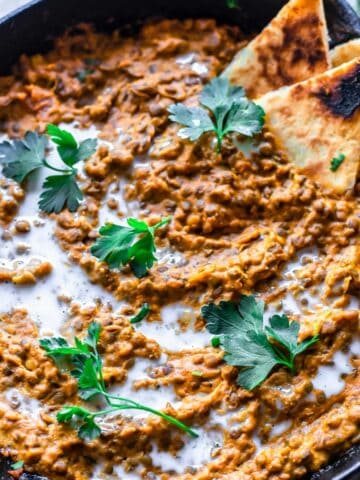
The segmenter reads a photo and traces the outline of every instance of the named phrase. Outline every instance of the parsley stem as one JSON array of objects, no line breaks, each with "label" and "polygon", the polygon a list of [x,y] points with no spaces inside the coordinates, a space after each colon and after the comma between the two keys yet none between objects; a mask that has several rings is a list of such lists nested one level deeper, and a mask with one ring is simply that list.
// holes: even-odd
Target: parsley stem
[{"label": "parsley stem", "polygon": [[93,418],[109,414],[119,410],[118,406],[113,408],[110,408],[108,409],[95,412],[90,412],[89,410],[89,415],[92,419]]},{"label": "parsley stem", "polygon": [[154,231],[163,226],[169,223],[172,219],[172,218],[173,217],[169,216],[167,217],[156,224],[153,227],[149,227]]},{"label": "parsley stem", "polygon": [[218,132],[216,132],[217,136],[217,142],[216,149],[216,153],[220,153],[222,145],[223,136]]},{"label": "parsley stem", "polygon": [[282,360],[286,362],[288,362],[288,360],[284,353],[273,343],[271,343],[271,346],[278,356]]},{"label": "parsley stem", "polygon": [[48,160],[43,159],[43,164],[48,168],[54,171],[66,174],[73,174],[75,171],[75,169],[67,170],[61,169],[53,166],[46,161]]},{"label": "parsley stem", "polygon": [[[113,408],[100,414],[111,413],[113,411],[127,409],[133,409],[145,411],[161,417],[166,420],[170,423],[176,426],[187,433],[194,438],[199,436],[196,432],[186,425],[180,421],[173,417],[167,414],[138,403],[130,399],[109,394],[104,391],[103,394],[109,401],[109,403]],[[118,404],[110,400],[125,402],[125,404]],[[96,415],[100,413],[98,411]]]},{"label": "parsley stem", "polygon": [[91,355],[93,356],[96,366],[97,364],[98,373],[100,380],[101,392],[104,393],[106,388],[105,385],[104,377],[103,376],[102,361],[97,349],[97,345],[95,344],[94,348],[93,346],[94,352],[95,353]]},{"label": "parsley stem", "polygon": [[296,355],[291,354],[290,357],[290,365],[289,367],[293,375],[294,374],[296,373],[295,362],[295,357]]},{"label": "parsley stem", "polygon": [[145,407],[138,407],[138,409],[146,411],[155,415],[159,416],[170,423],[176,426],[190,435],[191,437],[196,438],[200,435],[199,434],[183,423],[175,418],[169,415],[151,408],[152,407],[147,407],[143,406]]},{"label": "parsley stem", "polygon": [[272,344],[271,345],[275,352],[278,357],[278,362],[286,366],[294,372],[294,364],[293,359],[291,359],[289,360],[285,355],[276,345]]},{"label": "parsley stem", "polygon": [[[102,392],[105,397],[110,400],[115,400],[124,402],[128,402],[130,404],[134,405],[138,405],[137,402],[133,401],[133,400],[122,397],[117,396],[109,394],[105,391],[103,392]],[[112,405],[117,405],[115,404],[110,401],[111,406]]]},{"label": "parsley stem", "polygon": [[[92,416],[93,418],[99,416],[105,415],[116,411],[129,409],[145,411],[151,413],[160,417],[184,431],[194,438],[198,438],[199,434],[186,425],[180,421],[173,417],[162,412],[131,401],[132,405],[124,404],[114,405],[113,408],[108,409],[93,413]],[[124,399],[126,401],[130,400]]]}]

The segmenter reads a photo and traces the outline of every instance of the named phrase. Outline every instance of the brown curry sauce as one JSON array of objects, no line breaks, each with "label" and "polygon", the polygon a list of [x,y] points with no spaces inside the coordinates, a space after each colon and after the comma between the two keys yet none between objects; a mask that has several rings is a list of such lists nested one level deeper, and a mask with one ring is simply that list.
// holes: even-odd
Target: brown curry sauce
[{"label": "brown curry sauce", "polygon": [[[257,146],[248,155],[226,140],[221,154],[216,154],[209,135],[196,144],[185,142],[176,136],[177,126],[168,122],[167,108],[173,101],[194,104],[203,85],[222,71],[245,40],[237,28],[216,25],[213,20],[169,20],[145,24],[136,39],[97,33],[84,24],[57,40],[53,51],[45,55],[23,56],[10,77],[0,79],[1,129],[11,137],[21,137],[26,130],[44,129],[46,124],[77,121],[84,129],[95,123],[102,139],[114,145],[111,150],[103,144],[85,166],[86,177],[83,184],[85,202],[75,215],[66,211],[55,216],[57,241],[89,278],[129,304],[117,315],[101,304],[91,309],[72,307],[67,327],[81,336],[93,319],[102,323],[101,351],[105,361],[105,379],[109,385],[122,382],[136,359],[160,359],[161,347],[130,325],[129,318],[146,301],[152,306],[148,322],[159,321],[161,306],[181,301],[198,311],[205,302],[239,298],[240,293],[260,292],[267,301],[281,300],[284,293],[278,285],[284,265],[305,249],[317,247],[320,260],[304,264],[293,293],[323,285],[322,299],[331,311],[296,317],[301,324],[301,336],[320,331],[322,340],[297,360],[298,374],[277,368],[258,389],[250,392],[236,386],[236,370],[222,362],[222,352],[209,346],[200,350],[169,353],[167,363],[157,369],[147,381],[149,386],[172,385],[181,407],[165,409],[190,426],[206,427],[211,414],[222,409],[239,413],[239,425],[224,430],[223,446],[213,451],[211,462],[198,469],[184,467],[184,475],[162,472],[153,464],[149,454],[154,445],[175,455],[189,440],[186,435],[153,416],[142,422],[117,416],[114,429],[87,445],[69,427],[58,424],[53,414],[65,404],[78,402],[75,380],[60,372],[39,348],[37,329],[28,312],[3,313],[0,328],[0,392],[16,387],[48,408],[35,422],[10,405],[0,402],[0,443],[3,453],[24,461],[27,469],[54,479],[90,479],[96,462],[102,461],[108,474],[119,463],[127,472],[139,467],[143,479],[294,479],[327,464],[331,456],[345,450],[358,439],[360,417],[358,359],[353,360],[354,371],[346,377],[343,392],[328,398],[320,391],[313,391],[311,380],[320,365],[330,362],[336,350],[345,349],[358,330],[358,312],[346,310],[351,294],[356,294],[360,285],[359,200],[360,183],[341,198],[328,193],[294,170],[282,153],[275,151],[272,135],[265,130],[256,140]],[[172,225],[157,232],[158,245],[180,252],[184,261],[176,265],[155,264],[146,278],[136,279],[127,266],[120,275],[90,256],[89,248],[97,237],[99,209],[110,186],[120,176],[127,178],[126,201],[138,201],[142,215],[153,224],[166,215],[173,215]],[[0,218],[5,232],[25,194],[23,189],[2,179],[8,193],[0,197]],[[177,57],[195,53],[197,63],[207,66],[200,76],[189,64],[176,62]],[[271,425],[289,419],[293,422],[289,430],[270,441]],[[122,215],[115,192],[106,204]],[[256,455],[255,433],[262,439],[264,450]],[[19,272],[21,283],[28,283],[29,271]],[[195,328],[200,330],[205,326],[198,312]],[[148,165],[132,168],[134,161],[139,158]],[[49,265],[29,282],[49,273]],[[0,271],[0,282],[11,279]],[[201,378],[190,374],[201,369]]]}]

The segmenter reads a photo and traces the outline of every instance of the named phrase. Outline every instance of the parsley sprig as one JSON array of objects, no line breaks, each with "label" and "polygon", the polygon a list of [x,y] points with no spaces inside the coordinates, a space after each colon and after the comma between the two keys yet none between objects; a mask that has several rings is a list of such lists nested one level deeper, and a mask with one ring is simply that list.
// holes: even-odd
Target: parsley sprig
[{"label": "parsley sprig", "polygon": [[167,217],[155,225],[151,227],[143,221],[133,218],[127,218],[128,227],[109,223],[101,227],[99,231],[100,237],[91,248],[91,253],[98,259],[107,263],[111,269],[118,268],[129,263],[134,274],[139,278],[144,277],[157,259],[154,254],[156,250],[154,233],[157,229],[165,225],[171,221],[171,217]]},{"label": "parsley sprig", "polygon": [[286,315],[273,315],[269,320],[269,326],[264,326],[264,302],[256,300],[254,296],[243,295],[238,303],[227,301],[221,301],[217,306],[213,302],[202,307],[202,314],[206,322],[206,326],[209,332],[217,336],[215,344],[221,347],[225,352],[224,359],[226,363],[233,366],[242,367],[237,379],[238,385],[251,390],[263,382],[276,365],[283,365],[295,373],[295,357],[319,340],[318,334],[298,344],[299,323],[295,321],[290,322]]},{"label": "parsley sprig", "polygon": [[102,360],[97,349],[101,331],[101,327],[99,323],[94,322],[89,325],[87,336],[82,340],[75,336],[74,345],[69,345],[67,341],[61,337],[44,338],[40,340],[40,346],[46,351],[46,355],[53,359],[59,368],[69,370],[71,375],[77,380],[79,396],[83,400],[88,401],[99,395],[106,401],[106,408],[100,411],[91,411],[81,406],[65,406],[57,413],[57,421],[67,423],[77,430],[79,437],[86,441],[90,441],[98,437],[101,433],[101,429],[96,422],[96,418],[115,412],[129,409],[146,411],[160,417],[179,428],[193,437],[198,437],[197,433],[185,424],[173,417],[162,412],[141,404],[130,399],[108,394],[104,380]]},{"label": "parsley sprig", "polygon": [[209,84],[205,86],[200,96],[200,103],[203,107],[189,107],[181,103],[171,105],[168,109],[170,115],[169,119],[186,127],[179,130],[179,136],[194,141],[198,139],[206,132],[214,132],[217,139],[217,152],[220,151],[224,137],[233,132],[237,133],[250,137],[260,132],[263,128],[265,112],[260,106],[246,98],[243,88],[231,85],[226,78],[218,77],[211,80]]},{"label": "parsley sprig", "polygon": [[333,172],[337,171],[337,170],[346,158],[344,154],[342,153],[341,153],[337,156],[333,157],[330,163],[330,170]]},{"label": "parsley sprig", "polygon": [[42,211],[49,213],[58,213],[66,207],[71,211],[76,211],[83,197],[76,180],[77,170],[74,166],[79,162],[88,158],[96,151],[97,139],[88,139],[78,144],[71,133],[49,123],[47,127],[47,133],[53,143],[57,144],[57,150],[65,168],[59,168],[52,165],[46,160],[46,149],[48,141],[47,136],[34,132],[27,132],[23,140],[5,141],[0,144],[0,162],[3,166],[3,174],[7,177],[21,183],[33,172],[45,167],[57,173],[46,178],[43,184],[43,190],[40,197],[39,206]]}]

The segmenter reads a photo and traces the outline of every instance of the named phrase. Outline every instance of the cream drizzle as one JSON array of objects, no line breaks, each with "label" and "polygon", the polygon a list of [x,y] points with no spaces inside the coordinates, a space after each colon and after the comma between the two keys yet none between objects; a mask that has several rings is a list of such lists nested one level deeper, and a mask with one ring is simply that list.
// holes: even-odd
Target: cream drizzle
[{"label": "cream drizzle", "polygon": [[[10,240],[0,242],[0,258],[3,263],[33,259],[49,261],[53,266],[53,271],[48,277],[41,279],[34,285],[21,287],[10,284],[0,284],[1,294],[0,312],[8,312],[17,307],[26,308],[34,321],[39,325],[40,335],[60,333],[69,313],[69,304],[61,301],[60,296],[71,298],[76,291],[75,301],[83,306],[93,305],[97,301],[111,304],[115,309],[118,305],[111,295],[98,286],[91,283],[79,267],[70,261],[67,254],[61,250],[54,236],[55,223],[46,216],[46,222],[39,212],[37,204],[44,176],[49,172],[41,172],[28,181],[26,199],[21,206],[19,214],[9,226],[11,230],[17,220],[28,220],[32,230],[26,234],[17,234]],[[183,350],[201,349],[209,344],[211,336],[206,330],[194,331],[196,313],[191,307],[176,302],[161,309],[161,322],[142,321],[137,327],[144,335],[157,341],[165,352],[177,352]],[[154,466],[160,467],[166,473],[181,474],[188,467],[197,468],[210,461],[214,449],[222,446],[223,436],[218,427],[228,428],[236,419],[236,412],[223,413],[213,412],[205,428],[196,428],[200,436],[196,439],[185,438],[185,444],[175,457],[154,445],[151,454]],[[160,360],[137,359],[125,382],[112,388],[111,393],[135,399],[139,402],[157,409],[164,409],[169,402],[175,407],[180,403],[172,386],[158,385],[156,389],[134,388],[142,380],[147,380],[152,369],[167,362],[167,357],[164,352]],[[360,355],[360,340],[355,340],[350,347],[349,353],[337,352],[334,356],[334,365],[321,366],[313,381],[314,387],[322,389],[327,396],[338,393],[344,385],[341,375],[352,372],[351,355]],[[102,202],[99,217],[99,224],[110,222],[122,224],[124,220],[116,213],[120,212],[127,216],[139,214],[140,208],[136,201],[130,203],[125,200],[124,191],[126,180],[122,179],[112,185]],[[42,407],[40,402],[24,395],[14,389],[9,389],[5,397],[6,401],[15,405],[24,416],[37,419]],[[184,260],[181,254],[167,249],[158,249],[159,264],[180,265]],[[299,315],[303,310],[299,305],[300,298],[295,298],[289,292],[283,300],[283,309]],[[71,130],[78,140],[98,136],[96,129],[80,130],[74,125],[67,124],[62,127]],[[114,467],[114,474],[110,477],[129,480],[140,478],[137,472],[127,472],[119,465]],[[301,265],[301,258],[288,265],[284,285],[295,280],[294,273]],[[289,426],[289,422],[285,421],[273,426],[272,436],[282,434]],[[319,300],[305,290],[304,294],[309,301],[307,307],[312,309]],[[119,204],[118,210],[110,210],[106,203],[114,195]],[[20,241],[28,246],[27,252],[20,256],[15,249]],[[130,411],[125,414],[139,419],[148,417],[145,412]],[[95,470],[92,480],[104,478],[100,463]],[[60,165],[52,148],[49,160],[55,165]],[[106,418],[102,421],[102,428],[110,430],[113,426]],[[259,451],[264,447],[255,433],[253,439]],[[182,59],[183,64],[193,63],[195,57]],[[185,316],[188,321],[187,329],[180,328]],[[316,260],[318,252],[305,252]],[[273,305],[266,312],[267,317],[273,312]],[[359,304],[353,298],[351,307]],[[83,163],[79,168],[83,173]]]},{"label": "cream drizzle", "polygon": [[[186,350],[200,349],[209,345],[212,335],[205,329],[199,331],[194,329],[194,324],[196,316],[196,312],[190,307],[181,303],[174,303],[161,308],[161,322],[152,322],[144,321],[139,324],[137,328],[146,336],[157,341],[163,350],[175,352]],[[189,323],[187,329],[181,329],[180,320],[184,320]]]}]

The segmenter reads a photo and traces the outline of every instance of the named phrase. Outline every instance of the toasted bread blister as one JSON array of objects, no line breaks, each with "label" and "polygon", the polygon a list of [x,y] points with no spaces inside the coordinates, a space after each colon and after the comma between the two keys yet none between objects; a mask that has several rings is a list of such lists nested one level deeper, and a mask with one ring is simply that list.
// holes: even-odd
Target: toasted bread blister
[{"label": "toasted bread blister", "polygon": [[307,79],[326,70],[331,67],[327,29],[322,0],[292,0],[282,8],[278,14],[247,46],[240,50],[233,60],[223,73],[232,84],[244,87],[248,96],[252,98],[256,98],[272,90]]},{"label": "toasted bread blister", "polygon": [[[302,172],[325,187],[340,193],[353,188],[355,183],[360,159],[360,113],[359,109],[360,87],[360,39],[352,40],[336,47],[330,53],[327,29],[322,0],[292,0],[283,7],[275,18],[245,47],[236,56],[223,73],[232,84],[242,86],[250,97],[256,99],[266,112],[266,126],[274,134],[278,147],[285,152],[290,162]],[[339,158],[339,154],[344,160],[336,170],[330,168],[333,159]]]},{"label": "toasted bread blister", "polygon": [[[285,151],[290,161],[305,174],[325,187],[340,193],[353,188],[356,180],[360,158],[360,57],[303,82],[268,93],[256,101],[265,109],[267,126],[275,136],[279,148]],[[332,159],[340,154],[346,158],[335,172],[330,169]]]}]

